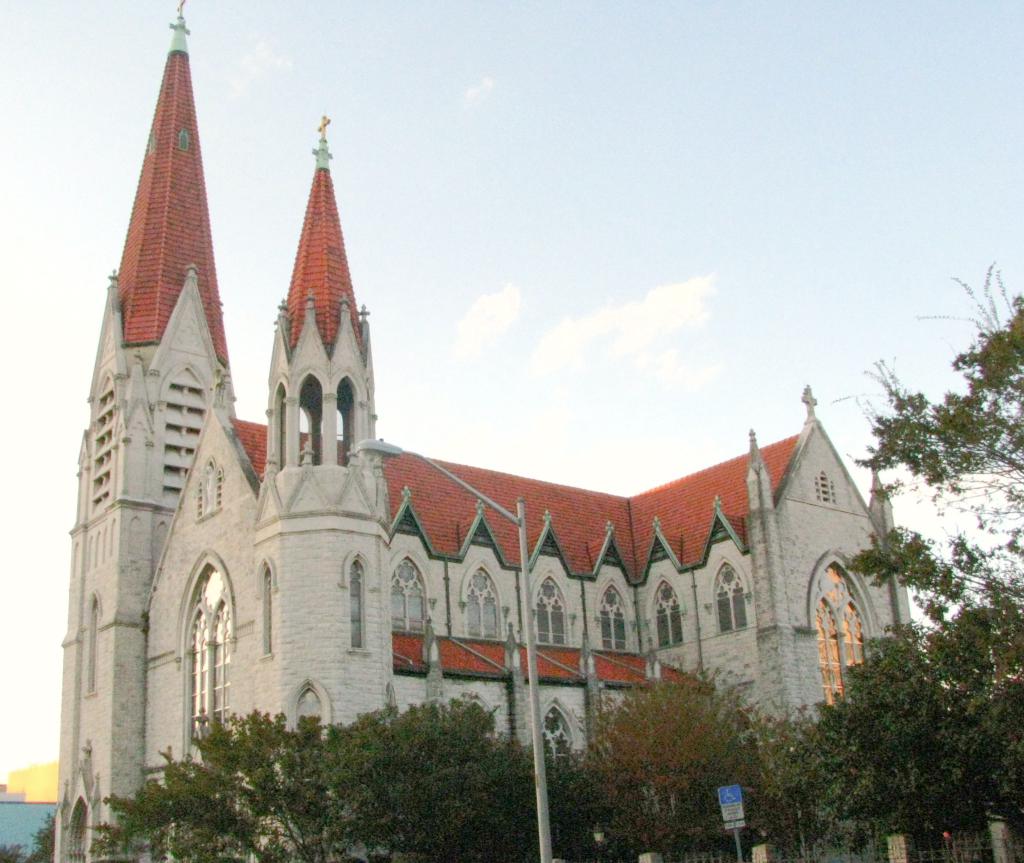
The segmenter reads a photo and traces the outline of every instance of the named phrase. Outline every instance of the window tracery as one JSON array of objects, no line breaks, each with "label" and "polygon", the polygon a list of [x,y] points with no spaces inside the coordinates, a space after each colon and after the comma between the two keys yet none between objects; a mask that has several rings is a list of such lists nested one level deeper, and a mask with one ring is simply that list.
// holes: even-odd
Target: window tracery
[{"label": "window tracery", "polygon": [[599,616],[601,629],[602,645],[604,649],[613,650],[626,650],[625,608],[620,595],[614,587],[610,586],[603,595]]},{"label": "window tracery", "polygon": [[662,582],[658,588],[656,599],[656,627],[659,647],[665,647],[681,643],[683,639],[680,603],[674,589],[666,582]]},{"label": "window tracery", "polygon": [[819,597],[815,610],[820,670],[822,681],[824,701],[830,705],[845,695],[845,669],[864,662],[864,627],[861,615],[853,598],[850,593],[846,575],[838,564],[832,564],[825,571],[819,580]]},{"label": "window tracery", "polygon": [[479,569],[472,577],[467,593],[467,603],[466,610],[468,635],[476,637],[498,638],[498,612],[496,591],[492,580],[483,569]]},{"label": "window tracery", "polygon": [[396,631],[422,632],[424,628],[425,612],[425,594],[418,570],[409,559],[405,559],[397,567],[392,579],[392,629]]},{"label": "window tracery", "polygon": [[230,710],[230,672],[232,625],[227,586],[223,575],[211,567],[207,571],[196,590],[191,618],[190,637],[190,692],[192,733],[198,734],[209,721],[224,722]]},{"label": "window tracery", "polygon": [[562,645],[566,644],[565,623],[565,604],[561,592],[552,578],[547,577],[541,586],[536,603],[537,636],[538,642]]},{"label": "window tracery", "polygon": [[545,715],[543,727],[543,732],[545,747],[553,759],[567,758],[572,752],[572,734],[564,714],[557,707],[552,706]]},{"label": "window tracery", "polygon": [[745,601],[746,597],[742,582],[731,566],[726,563],[719,572],[715,594],[720,633],[745,628],[747,625],[747,618]]},{"label": "window tracery", "polygon": [[88,808],[83,799],[79,798],[73,808],[68,828],[66,842],[66,857],[67,863],[86,863],[86,832],[88,817]]}]

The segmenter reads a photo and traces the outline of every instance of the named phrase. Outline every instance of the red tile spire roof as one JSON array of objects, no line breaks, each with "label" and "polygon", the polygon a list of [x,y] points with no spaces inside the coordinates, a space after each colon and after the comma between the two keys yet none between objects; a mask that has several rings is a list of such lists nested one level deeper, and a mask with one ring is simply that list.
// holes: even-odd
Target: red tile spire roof
[{"label": "red tile spire roof", "polygon": [[358,339],[362,339],[358,315],[329,165],[330,156],[325,135],[327,119],[323,119],[319,149],[315,151],[317,161],[294,266],[287,302],[291,324],[290,331],[292,348],[298,343],[304,322],[307,297],[313,297],[317,327],[324,343],[329,349],[333,346],[340,322],[342,298],[347,299],[353,327]]},{"label": "red tile spire roof", "polygon": [[147,149],[142,167],[119,272],[119,288],[126,344],[157,343],[162,337],[182,289],[189,264],[197,267],[199,290],[217,357],[227,364],[228,353],[219,297],[200,146],[183,18],[179,17],[165,67]]}]

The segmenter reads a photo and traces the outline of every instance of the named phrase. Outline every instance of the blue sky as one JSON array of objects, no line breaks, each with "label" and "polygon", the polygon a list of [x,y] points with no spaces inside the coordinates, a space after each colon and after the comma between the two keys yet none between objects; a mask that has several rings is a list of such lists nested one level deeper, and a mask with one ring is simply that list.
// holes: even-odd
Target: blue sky
[{"label": "blue sky", "polygon": [[[864,373],[877,358],[893,361],[901,375],[935,393],[948,383],[947,362],[971,331],[962,321],[919,321],[921,315],[962,317],[971,311],[952,276],[977,284],[995,261],[1014,290],[1024,287],[1024,165],[1023,7],[1020,3],[498,3],[194,2],[185,7],[218,270],[240,417],[262,418],[275,307],[286,292],[312,171],[317,122],[329,113],[333,171],[357,297],[371,309],[380,435],[431,454],[615,492],[631,493],[744,451],[750,426],[765,444],[800,429],[804,383],[813,384],[821,416],[841,453],[856,458],[870,441],[862,405],[877,389]],[[4,663],[2,687],[32,709],[2,711],[0,772],[55,756],[75,468],[106,280],[119,259],[170,33],[174,3],[120,2],[16,4],[5,15],[0,91],[6,121],[0,179],[8,327],[3,349],[15,410],[2,426],[15,524],[0,631],[24,661]],[[897,517],[911,524],[934,524],[909,500],[899,502]]]}]

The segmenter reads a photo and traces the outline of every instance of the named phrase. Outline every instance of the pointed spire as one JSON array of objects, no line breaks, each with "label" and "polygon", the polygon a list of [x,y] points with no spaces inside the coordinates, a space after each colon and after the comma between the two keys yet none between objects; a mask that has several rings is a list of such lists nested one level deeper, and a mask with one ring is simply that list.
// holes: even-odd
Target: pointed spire
[{"label": "pointed spire", "polygon": [[321,120],[319,146],[313,152],[316,157],[316,166],[299,243],[287,302],[291,320],[291,347],[296,346],[304,326],[303,315],[306,299],[311,296],[314,300],[316,324],[323,342],[329,349],[333,347],[340,323],[343,299],[348,300],[348,311],[357,340],[361,338],[361,328],[351,280],[329,164],[331,158],[326,139],[326,130],[329,120],[326,116]]},{"label": "pointed spire", "polygon": [[174,31],[139,180],[119,272],[119,288],[126,345],[160,342],[185,282],[188,264],[196,265],[200,295],[216,354],[226,364],[228,356],[218,289],[198,130],[186,42],[187,29],[179,8],[178,22],[170,25]]}]

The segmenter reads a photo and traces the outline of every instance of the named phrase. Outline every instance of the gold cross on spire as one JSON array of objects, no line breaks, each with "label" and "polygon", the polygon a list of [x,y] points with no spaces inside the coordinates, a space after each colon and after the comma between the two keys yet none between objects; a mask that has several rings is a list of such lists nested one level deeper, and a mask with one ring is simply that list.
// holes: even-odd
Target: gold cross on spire
[{"label": "gold cross on spire", "polygon": [[318,127],[318,131],[320,135],[320,140],[326,140],[326,134],[327,126],[331,123],[331,119],[324,114]]},{"label": "gold cross on spire", "polygon": [[183,17],[183,10],[186,0],[179,0],[177,7],[177,14],[179,18]]}]

